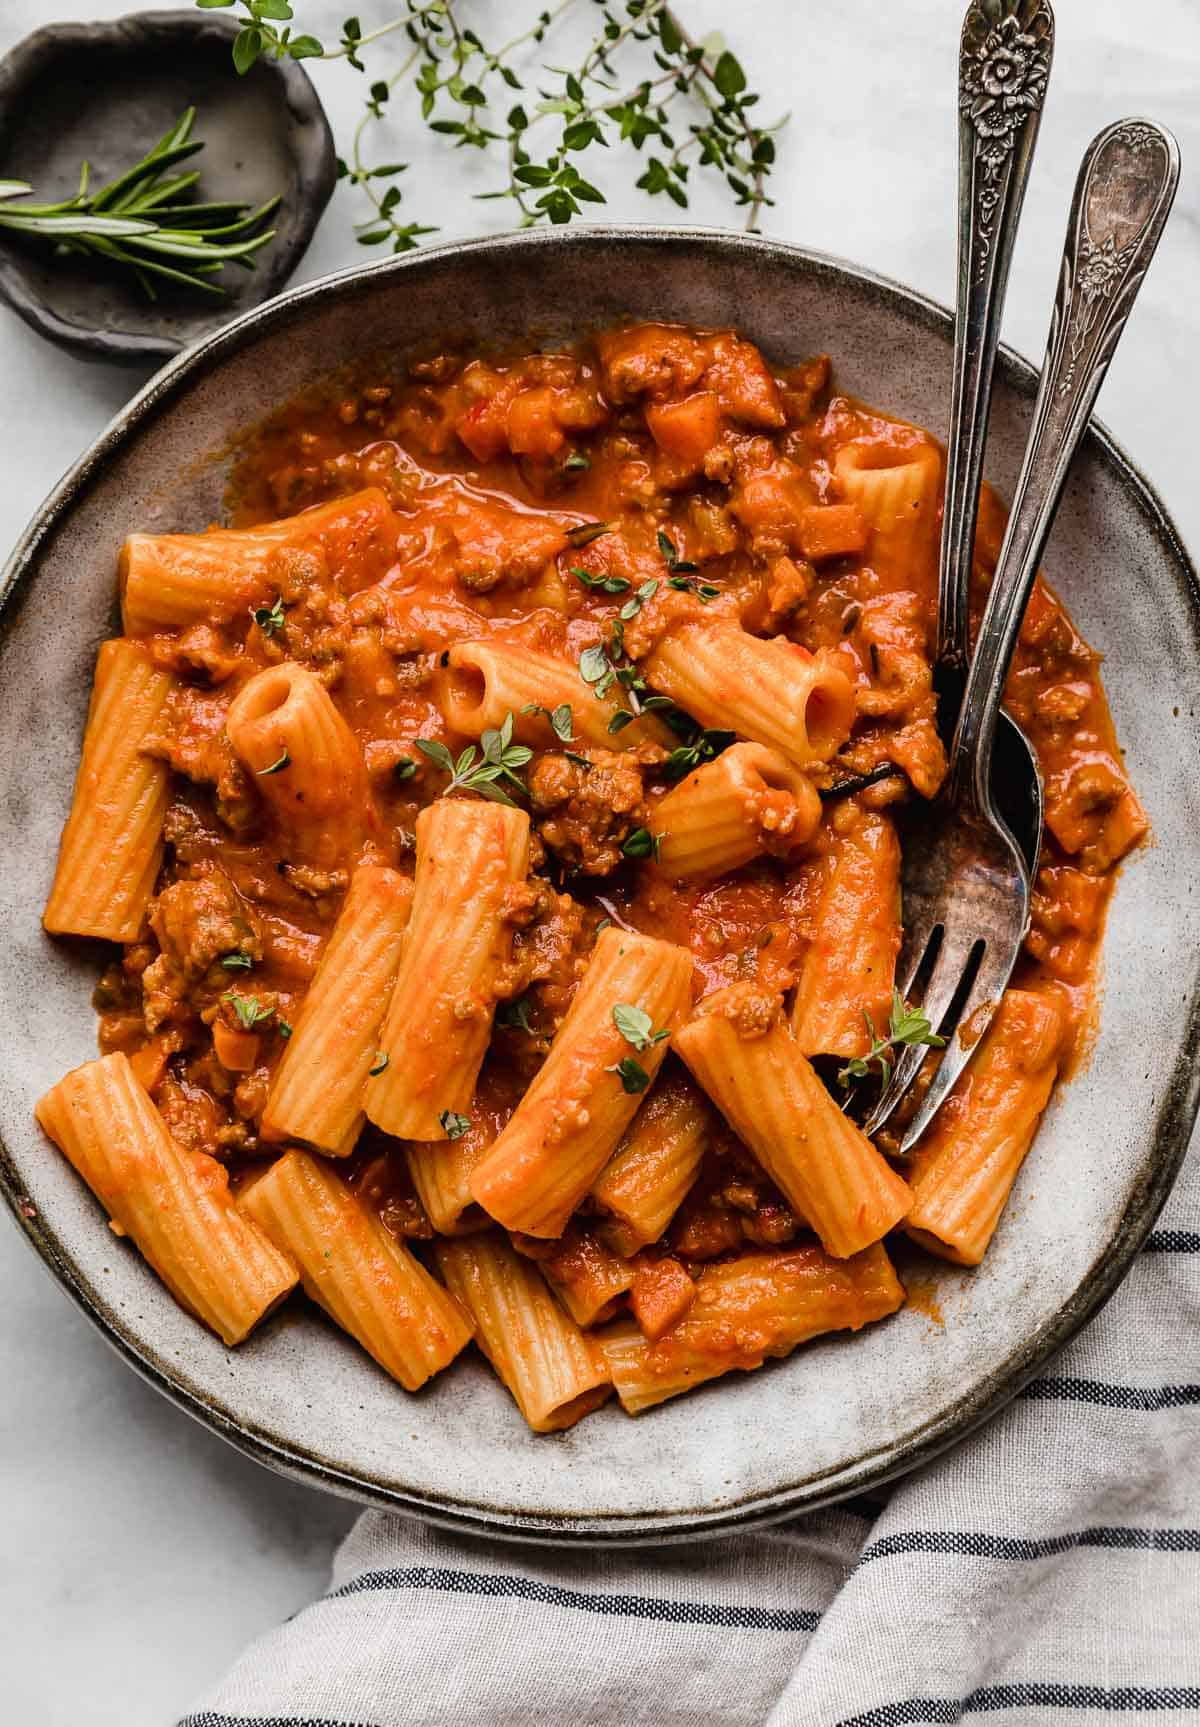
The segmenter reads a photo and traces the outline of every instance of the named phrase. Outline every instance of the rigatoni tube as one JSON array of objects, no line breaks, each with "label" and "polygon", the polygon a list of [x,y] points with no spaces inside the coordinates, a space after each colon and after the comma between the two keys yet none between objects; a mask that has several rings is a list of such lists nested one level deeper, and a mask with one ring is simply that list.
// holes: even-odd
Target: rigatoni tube
[{"label": "rigatoni tube", "polygon": [[472,641],[451,646],[439,675],[435,696],[446,725],[461,736],[478,737],[487,729],[499,729],[511,712],[516,739],[535,747],[554,747],[558,740],[547,715],[565,704],[571,708],[572,740],[575,744],[608,749],[623,749],[633,742],[669,740],[670,734],[650,716],[626,723],[617,733],[610,723],[627,708],[613,694],[599,699],[574,662],[512,642]]},{"label": "rigatoni tube", "polygon": [[248,625],[251,609],[278,592],[278,553],[313,544],[323,549],[333,569],[353,558],[365,582],[380,579],[395,556],[400,523],[381,489],[370,488],[281,520],[246,529],[220,529],[198,534],[132,535],[124,543],[119,566],[123,627],[130,637],[181,630],[195,623],[225,623],[244,613]]},{"label": "rigatoni tube", "polygon": [[1008,990],[978,1052],[935,1117],[911,1161],[909,1172],[914,1198],[904,1229],[934,1254],[964,1265],[978,1265],[989,1245],[1055,1082],[1063,1040],[1065,1016],[1061,1001],[1050,993]]},{"label": "rigatoni tube", "polygon": [[230,743],[296,848],[299,860],[325,869],[346,863],[361,838],[368,798],[365,766],[357,739],[320,680],[299,663],[288,661],[261,671],[248,680],[231,703],[225,722]]},{"label": "rigatoni tube", "polygon": [[124,943],[137,939],[155,884],[162,856],[162,831],[167,799],[167,764],[144,753],[161,720],[175,680],[155,666],[136,644],[122,639],[105,641],[99,652],[71,809],[63,831],[55,875],[42,921],[50,933],[92,936]]},{"label": "rigatoni tube", "polygon": [[[692,967],[691,953],[673,944],[610,926],[599,935],[589,965],[543,1065],[499,1138],[472,1177],[471,1192],[487,1212],[508,1228],[541,1237],[557,1237],[614,1150],[667,1052],[667,1035],[677,1028],[690,1003]],[[656,1041],[630,1043],[613,1014],[621,1006],[644,1015]]]},{"label": "rigatoni tube", "polygon": [[803,1054],[864,1057],[872,1047],[864,1013],[882,1036],[886,1036],[900,941],[900,847],[894,826],[886,816],[844,805],[836,814],[831,866],[815,914],[816,933],[806,952],[799,971],[791,1021],[793,1034]]},{"label": "rigatoni tube", "polygon": [[755,743],[741,743],[730,746],[715,760],[695,769],[678,787],[654,805],[652,827],[659,840],[656,867],[670,879],[702,878],[736,870],[762,854],[785,855],[809,841],[820,822],[821,801],[812,781],[777,750]]},{"label": "rigatoni tube", "polygon": [[625,1257],[660,1238],[694,1181],[710,1137],[712,1117],[708,1104],[684,1072],[673,1063],[671,1072],[664,1070],[612,1157],[592,1184],[591,1196],[607,1216],[600,1228],[616,1250]]},{"label": "rigatoni tube", "polygon": [[779,999],[762,997],[749,984],[731,986],[704,999],[697,1016],[676,1034],[675,1047],[696,1078],[799,1215],[807,1219],[830,1254],[845,1258],[881,1239],[910,1209],[911,1191],[859,1129],[839,1109],[786,1028]]},{"label": "rigatoni tube", "polygon": [[513,892],[525,882],[529,864],[529,819],[523,811],[490,802],[452,798],[437,801],[422,811],[416,822],[417,858],[412,914],[379,1046],[388,1065],[367,1083],[366,1110],[369,1119],[389,1134],[409,1140],[438,1140],[446,1138],[445,1117],[468,1114],[491,1030],[499,975],[511,959]]},{"label": "rigatoni tube", "polygon": [[835,653],[825,650],[813,654],[781,637],[764,641],[737,626],[714,619],[684,622],[671,627],[639,665],[648,681],[706,727],[730,729],[743,738],[778,750],[799,769],[828,760],[848,737],[855,713],[855,697],[851,681]]},{"label": "rigatoni tube", "polygon": [[414,1391],[451,1362],[469,1340],[474,1329],[463,1310],[330,1165],[299,1150],[289,1152],[241,1193],[239,1207],[297,1264],[305,1291],[406,1390]]},{"label": "rigatoni tube", "polygon": [[857,506],[870,529],[865,561],[882,577],[903,580],[905,587],[916,587],[934,575],[937,551],[938,519],[937,513],[941,454],[931,439],[907,426],[897,426],[898,440],[891,443],[872,442],[847,444],[835,456],[834,471],[842,496]]},{"label": "rigatoni tube", "polygon": [[119,1052],[87,1063],[64,1077],[36,1105],[37,1118],[111,1216],[120,1233],[128,1235],[177,1300],[231,1345],[239,1342],[296,1284],[295,1268],[259,1228],[235,1207],[224,1167],[207,1154],[187,1150],[174,1140],[124,1054]]},{"label": "rigatoni tube", "polygon": [[270,1088],[260,1127],[264,1138],[271,1141],[298,1140],[329,1155],[344,1155],[351,1150],[364,1120],[362,1097],[370,1070],[378,1062],[380,1032],[396,971],[413,895],[413,883],[388,867],[368,865],[357,869]]},{"label": "rigatoni tube", "polygon": [[437,1262],[448,1287],[471,1314],[477,1327],[477,1342],[534,1432],[562,1431],[599,1406],[611,1392],[609,1370],[603,1354],[555,1300],[534,1265],[519,1256],[499,1231],[438,1243]]},{"label": "rigatoni tube", "polygon": [[858,1329],[899,1309],[905,1295],[882,1245],[874,1245],[847,1259],[834,1259],[815,1246],[748,1255],[699,1270],[695,1297],[681,1319],[656,1342],[649,1342],[635,1324],[623,1324],[603,1334],[603,1347],[620,1401],[632,1415],[730,1371],[757,1369],[766,1358],[785,1355],[808,1339],[835,1330]]}]

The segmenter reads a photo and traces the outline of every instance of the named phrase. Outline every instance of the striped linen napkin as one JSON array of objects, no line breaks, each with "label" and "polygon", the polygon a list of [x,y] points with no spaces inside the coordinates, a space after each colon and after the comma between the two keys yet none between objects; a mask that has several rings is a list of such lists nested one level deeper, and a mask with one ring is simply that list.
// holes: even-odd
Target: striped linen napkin
[{"label": "striped linen napkin", "polygon": [[660,1549],[557,1551],[451,1536],[399,1515],[363,1514],[336,1559],[330,1593],[255,1645],[182,1727],[647,1727],[921,1727],[988,1716],[1029,1727],[1160,1719],[1200,1724],[1200,1154],[1194,1148],[1172,1198],[1129,1277],[1103,1312],[1000,1417],[944,1458],[897,1484],[887,1503],[815,1513],[763,1533]]}]

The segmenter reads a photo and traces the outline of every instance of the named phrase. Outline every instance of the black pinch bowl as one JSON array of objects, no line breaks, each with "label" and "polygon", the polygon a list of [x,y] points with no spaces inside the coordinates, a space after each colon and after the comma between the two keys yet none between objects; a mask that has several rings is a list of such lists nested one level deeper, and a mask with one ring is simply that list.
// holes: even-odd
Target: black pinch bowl
[{"label": "black pinch bowl", "polygon": [[298,266],[336,183],[336,156],[326,116],[306,71],[294,61],[262,59],[242,78],[233,69],[230,48],[238,27],[226,17],[191,10],[132,14],[107,23],[50,25],[25,38],[0,63],[0,178],[25,180],[34,187],[28,201],[57,201],[77,191],[81,162],[90,161],[94,188],[131,165],[193,105],[198,111],[193,135],[206,146],[186,167],[200,169],[199,196],[208,202],[236,199],[256,207],[280,193],[283,201],[271,221],[276,236],[256,256],[253,272],[229,263],[218,278],[227,291],[219,298],[167,281],[156,283],[157,299],[150,300],[131,274],[93,259],[56,256],[47,242],[0,228],[0,295],[34,330],[79,354],[142,365],[167,358],[278,292]]},{"label": "black pinch bowl", "polygon": [[[830,350],[841,388],[935,429],[943,426],[950,363],[951,315],[913,292],[840,262],[756,237],[620,228],[525,235],[434,249],[304,286],[231,324],[162,370],[96,442],[40,510],[7,566],[0,632],[0,722],[10,756],[0,804],[0,1015],[7,1041],[0,1081],[0,1184],[21,1229],[63,1286],[128,1362],[187,1411],[264,1463],[368,1503],[410,1510],[457,1529],[554,1543],[660,1543],[745,1528],[866,1491],[934,1456],[1002,1407],[1115,1290],[1157,1215],[1185,1153],[1198,1102],[1200,898],[1194,890],[1194,836],[1200,829],[1200,608],[1193,569],[1157,496],[1100,426],[1089,430],[1053,535],[1047,567],[1088,639],[1107,654],[1106,681],[1133,777],[1149,809],[1156,841],[1127,862],[1113,899],[1105,961],[1110,980],[1090,1063],[1054,1099],[985,1263],[976,1272],[929,1262],[943,1327],[913,1307],[859,1334],[827,1337],[751,1375],[734,1374],[631,1421],[611,1404],[563,1435],[536,1437],[473,1352],[416,1396],[405,1396],[354,1344],[297,1300],[232,1352],[179,1309],[128,1244],[114,1239],[93,1199],[32,1121],[35,1098],[96,1048],[89,996],[100,957],[86,945],[49,941],[38,923],[71,790],[96,646],[112,628],[115,558],[129,530],[198,529],[218,516],[236,434],[333,369],[383,353],[392,361],[452,330],[503,341],[534,331],[549,341],[629,314],[739,327],[781,361]],[[991,443],[991,478],[1011,486],[1023,445],[1035,379],[1028,363],[1002,355]]]}]

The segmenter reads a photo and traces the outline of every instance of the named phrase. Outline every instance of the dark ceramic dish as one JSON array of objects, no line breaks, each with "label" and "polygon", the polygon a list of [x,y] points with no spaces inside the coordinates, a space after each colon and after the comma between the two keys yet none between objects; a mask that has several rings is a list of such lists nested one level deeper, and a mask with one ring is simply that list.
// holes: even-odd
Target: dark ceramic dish
[{"label": "dark ceramic dish", "polygon": [[96,187],[137,160],[191,105],[197,108],[196,136],[207,146],[191,166],[200,168],[205,199],[238,199],[256,206],[282,193],[274,240],[259,254],[254,272],[227,265],[223,299],[166,283],[152,302],[130,274],[52,255],[46,245],[0,230],[0,295],[33,327],[52,340],[85,354],[145,365],[172,356],[194,340],[279,292],[299,263],[335,184],[336,161],[327,119],[306,72],[295,61],[260,61],[245,78],[236,76],[229,58],[236,25],[216,15],[174,11],[131,15],[108,23],[50,25],[25,38],[0,64],[0,177],[27,180],[38,202],[65,198],[76,192],[81,161],[90,161]]},{"label": "dark ceramic dish", "polygon": [[[1105,952],[1110,990],[1089,1067],[1055,1097],[985,1265],[975,1272],[930,1264],[944,1329],[911,1308],[857,1336],[830,1337],[750,1376],[734,1375],[632,1421],[611,1405],[562,1436],[533,1437],[483,1364],[469,1358],[414,1398],[401,1393],[353,1344],[298,1301],[232,1352],[183,1313],[132,1250],[105,1227],[100,1209],[32,1122],[33,1100],[66,1070],[94,1054],[94,950],[45,939],[38,923],[73,778],[96,645],[112,628],[116,551],[130,529],[198,528],[218,516],[235,434],[333,366],[472,326],[485,338],[567,334],[628,313],[737,326],[781,359],[831,350],[842,387],[937,430],[948,394],[951,319],[942,308],[862,271],[776,243],[732,235],[597,229],[516,237],[433,250],[303,287],[229,326],[158,374],[69,474],[39,513],[8,565],[0,647],[0,724],[8,753],[0,823],[0,1019],[6,1030],[0,1079],[0,1181],[20,1226],[60,1282],[127,1360],[182,1407],[264,1463],[373,1504],[407,1509],[461,1529],[555,1542],[660,1542],[745,1527],[864,1491],[934,1456],[1001,1407],[1113,1292],[1153,1222],[1180,1165],[1197,1108],[1199,897],[1194,891],[1195,832],[1200,831],[1200,609],[1193,570],[1157,497],[1102,429],[1089,432],[1057,523],[1047,567],[1088,639],[1107,654],[1106,681],[1132,773],[1150,811],[1157,842],[1129,861],[1115,895]],[[1031,367],[1009,353],[1000,366],[989,470],[1001,488],[1012,484],[1034,390]]]}]

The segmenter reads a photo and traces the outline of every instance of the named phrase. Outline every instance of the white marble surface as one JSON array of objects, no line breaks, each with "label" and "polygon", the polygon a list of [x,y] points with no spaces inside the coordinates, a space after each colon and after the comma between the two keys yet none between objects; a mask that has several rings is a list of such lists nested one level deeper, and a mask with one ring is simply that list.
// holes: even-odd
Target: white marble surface
[{"label": "white marble surface", "polygon": [[[0,1573],[0,1714],[23,1727],[164,1727],[257,1630],[294,1611],[323,1586],[330,1554],[352,1513],[346,1504],[286,1483],[247,1461],[162,1401],[123,1367],[46,1276],[10,1227],[0,1223],[0,1487],[5,1562]],[[790,112],[767,231],[862,262],[946,300],[952,291],[954,170],[952,89],[960,0],[840,0],[836,7],[753,0],[733,9],[711,0],[680,0],[680,11],[699,32],[735,17],[730,37],[764,94],[763,113]],[[1200,16],[1193,0],[1059,0],[1056,65],[1013,275],[1006,339],[1040,358],[1074,170],[1089,137],[1120,113],[1146,113],[1172,126],[1181,142],[1185,178],[1176,212],[1101,400],[1102,415],[1161,490],[1189,542],[1200,547],[1200,501],[1190,424],[1200,372],[1196,313],[1200,259]],[[0,371],[7,408],[1,421],[0,550],[9,546],[42,496],[142,379],[126,370],[85,364],[49,346],[0,308]],[[506,206],[471,200],[490,180],[485,166],[434,146],[409,115],[392,130],[413,217],[439,214],[445,239],[500,227]],[[356,261],[353,194],[339,189],[298,276],[303,280]],[[0,9],[0,53],[46,18],[118,15],[121,0],[5,0]],[[354,74],[342,65],[315,70],[339,140],[345,139],[360,93]],[[635,220],[662,219],[666,209],[629,190],[611,200],[608,215]],[[328,28],[348,9],[344,1],[297,0],[301,21]],[[362,0],[364,23],[392,15],[385,0]],[[523,19],[534,4],[505,0],[504,16]],[[696,215],[720,221],[720,205],[709,202]],[[465,0],[464,11],[486,15],[482,0]]]}]

